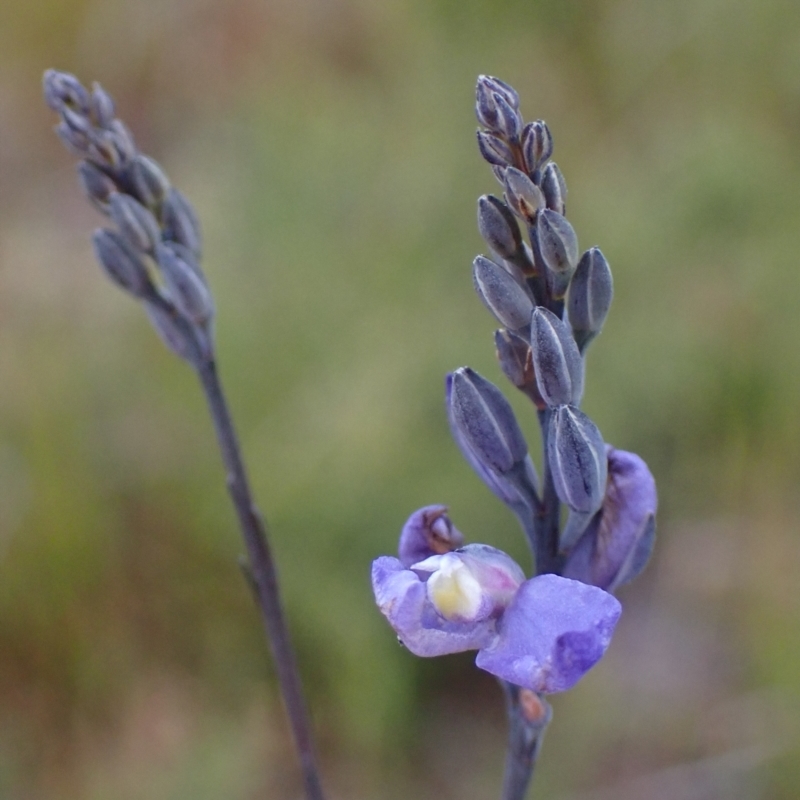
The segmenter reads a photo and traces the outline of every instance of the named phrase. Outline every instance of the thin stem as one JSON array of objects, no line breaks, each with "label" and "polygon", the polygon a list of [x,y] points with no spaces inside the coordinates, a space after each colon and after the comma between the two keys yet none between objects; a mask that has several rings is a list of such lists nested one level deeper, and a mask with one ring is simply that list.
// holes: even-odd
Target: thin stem
[{"label": "thin stem", "polygon": [[268,544],[266,523],[254,503],[235,430],[214,361],[209,359],[197,366],[197,371],[206,396],[227,474],[228,489],[236,511],[249,558],[249,572],[270,645],[285,705],[290,721],[301,764],[307,800],[325,800],[315,757],[310,722],[295,658],[279,596],[276,568]]},{"label": "thin stem", "polygon": [[509,734],[502,794],[502,800],[523,800],[531,781],[545,731],[552,715],[549,705],[535,693],[504,681],[500,681],[506,700],[506,708],[509,726]]},{"label": "thin stem", "polygon": [[551,410],[537,411],[541,430],[543,457],[543,477],[542,500],[537,521],[537,575],[549,573],[560,574],[564,563],[559,551],[560,502],[556,492],[552,474],[547,462],[547,441]]}]

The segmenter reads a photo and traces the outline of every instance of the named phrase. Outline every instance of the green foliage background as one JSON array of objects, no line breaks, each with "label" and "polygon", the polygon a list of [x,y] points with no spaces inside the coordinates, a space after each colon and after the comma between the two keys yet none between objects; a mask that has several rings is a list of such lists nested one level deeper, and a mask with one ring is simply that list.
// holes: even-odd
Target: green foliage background
[{"label": "green foliage background", "polygon": [[[473,87],[478,72],[499,75],[519,89],[525,117],[547,119],[570,190],[569,213],[583,247],[600,244],[615,273],[616,298],[606,329],[589,353],[586,407],[610,442],[643,455],[658,479],[661,503],[658,556],[637,583],[622,592],[625,616],[609,656],[573,693],[554,699],[555,714],[533,796],[556,798],[796,798],[800,772],[800,553],[797,479],[800,475],[800,8],[788,0],[495,0],[139,0],[5,0],[0,6],[0,798],[66,800],[299,797],[297,772],[258,621],[235,563],[240,547],[208,421],[191,372],[165,352],[134,305],[102,280],[90,254],[89,234],[102,220],[81,200],[70,161],[50,131],[54,120],[40,100],[40,72],[51,66],[103,81],[144,150],[158,159],[196,205],[205,226],[207,272],[217,297],[219,355],[259,499],[271,523],[289,613],[319,732],[327,781],[335,798],[482,798],[498,796],[504,733],[499,691],[465,656],[423,663],[401,650],[371,603],[369,560],[393,549],[404,517],[424,503],[445,502],[465,535],[527,558],[513,520],[473,476],[449,439],[442,404],[443,374],[466,362],[500,384],[491,348],[492,321],[471,291],[470,263],[483,246],[475,228],[475,198],[496,187],[474,144]],[[533,444],[536,420],[520,397],[512,397]]]}]

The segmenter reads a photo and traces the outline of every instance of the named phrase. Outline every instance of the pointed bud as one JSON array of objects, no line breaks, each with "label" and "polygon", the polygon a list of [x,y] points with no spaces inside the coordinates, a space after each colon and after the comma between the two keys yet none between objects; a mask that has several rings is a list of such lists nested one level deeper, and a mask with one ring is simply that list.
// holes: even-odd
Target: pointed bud
[{"label": "pointed bud", "polygon": [[162,203],[170,189],[170,183],[166,175],[157,162],[147,156],[139,154],[133,160],[129,168],[129,173],[134,193],[144,206],[151,210],[154,214],[158,213]]},{"label": "pointed bud", "polygon": [[526,174],[515,168],[509,166],[504,173],[504,180],[505,196],[509,206],[524,221],[529,224],[534,224],[536,215],[545,207],[544,197],[539,187],[534,184]]},{"label": "pointed bud", "polygon": [[552,296],[560,300],[565,294],[578,260],[578,241],[574,230],[566,218],[548,208],[537,215],[535,232],[537,247],[543,261],[549,272],[548,276]]},{"label": "pointed bud", "polygon": [[56,133],[63,143],[72,154],[81,157],[86,156],[91,145],[89,138],[83,133],[77,131],[70,127],[66,122],[62,121],[55,128]]},{"label": "pointed bud", "polygon": [[96,125],[101,128],[109,128],[114,119],[115,115],[115,106],[112,98],[102,87],[99,83],[94,82],[90,102],[91,113]]},{"label": "pointed bud", "polygon": [[598,510],[604,497],[607,475],[607,461],[603,439],[598,429],[588,416],[573,406],[563,405],[552,411],[547,437],[547,458],[559,499],[572,510],[587,513]]},{"label": "pointed bud", "polygon": [[398,550],[399,559],[406,568],[431,556],[444,554],[463,546],[463,536],[453,525],[447,514],[447,507],[442,505],[432,505],[420,509],[414,512],[405,523],[400,535]]},{"label": "pointed bud", "polygon": [[491,195],[483,195],[478,202],[478,224],[479,232],[491,249],[502,258],[512,260],[519,257],[522,247],[522,240],[519,226],[511,211],[501,200]]},{"label": "pointed bud", "polygon": [[109,203],[112,196],[118,192],[117,185],[106,173],[90,162],[83,160],[78,163],[78,175],[82,189],[94,207],[104,214],[109,214]]},{"label": "pointed bud", "polygon": [[450,402],[454,423],[464,435],[468,443],[486,464],[501,474],[507,473],[524,460],[529,450],[509,403],[497,387],[466,366],[455,371],[452,376],[452,387]]},{"label": "pointed bud", "polygon": [[170,189],[163,203],[161,214],[165,238],[178,243],[188,248],[197,260],[201,259],[202,245],[199,222],[192,206],[182,193],[175,189]]},{"label": "pointed bud", "polygon": [[504,268],[487,258],[478,255],[473,262],[473,285],[479,297],[494,316],[503,324],[514,330],[528,327],[534,304],[523,287]]},{"label": "pointed bud", "polygon": [[514,145],[519,144],[519,138],[522,132],[523,125],[523,121],[518,111],[511,105],[503,94],[495,92],[493,97],[497,111],[497,124],[496,129],[499,135],[507,142]]},{"label": "pointed bud", "polygon": [[476,87],[476,114],[479,122],[487,128],[494,131],[499,131],[499,115],[496,99],[499,95],[513,111],[517,111],[519,107],[519,97],[513,88],[499,79],[488,76],[480,75]]},{"label": "pointed bud", "polygon": [[496,353],[501,369],[510,382],[527,395],[539,410],[546,409],[546,404],[539,391],[536,380],[529,341],[510,331],[500,329],[495,332],[495,341]]},{"label": "pointed bud", "polygon": [[197,332],[185,318],[178,316],[177,312],[167,310],[152,302],[145,301],[145,310],[149,319],[159,336],[170,351],[192,364],[197,365],[201,362],[200,343],[197,336]]},{"label": "pointed bud", "polygon": [[547,309],[538,306],[533,312],[531,323],[531,346],[533,365],[539,392],[547,404],[552,407],[563,405],[578,405],[583,391],[583,362],[569,326]]},{"label": "pointed bud", "polygon": [[564,572],[565,576],[611,591],[636,577],[646,565],[654,545],[657,498],[655,482],[645,462],[635,454],[607,447],[608,465],[608,481],[603,503],[586,532],[574,548],[565,565]]},{"label": "pointed bud", "polygon": [[540,186],[544,194],[548,208],[562,215],[565,214],[567,194],[567,189],[565,181],[560,170],[555,162],[551,162],[544,170]]},{"label": "pointed bud", "polygon": [[66,108],[71,108],[83,114],[89,113],[89,94],[80,82],[74,75],[50,69],[45,72],[43,78],[43,87],[45,99],[48,106],[53,110],[60,113]]},{"label": "pointed bud", "polygon": [[151,212],[129,195],[117,193],[110,198],[110,214],[125,239],[137,250],[146,253],[151,253],[160,242],[161,232],[157,221]]},{"label": "pointed bud", "polygon": [[105,229],[97,229],[93,235],[92,240],[95,256],[109,277],[121,287],[137,297],[144,297],[150,294],[153,289],[148,273],[146,265],[141,256],[123,236],[116,231]]},{"label": "pointed bud", "polygon": [[438,613],[451,622],[477,622],[498,615],[508,606],[525,578],[523,571],[510,556],[495,548],[481,544],[473,544],[443,555],[433,556],[411,566],[414,571],[429,574],[426,586],[428,599]]},{"label": "pointed bud", "polygon": [[567,304],[568,316],[575,338],[581,351],[585,349],[586,345],[601,331],[613,298],[613,284],[611,272],[608,263],[599,248],[594,247],[584,253],[571,280]]},{"label": "pointed bud", "polygon": [[477,137],[478,147],[483,158],[490,164],[503,167],[513,165],[514,163],[514,156],[510,148],[500,136],[483,131],[477,130]]},{"label": "pointed bud", "polygon": [[551,157],[553,149],[553,141],[548,127],[544,121],[539,120],[526,124],[521,139],[523,156],[528,173],[532,175],[543,166],[546,161]]},{"label": "pointed bud", "polygon": [[187,318],[197,325],[204,326],[212,319],[214,312],[213,300],[209,291],[194,265],[189,260],[188,254],[183,253],[170,243],[156,245],[155,255],[170,298],[177,309]]}]

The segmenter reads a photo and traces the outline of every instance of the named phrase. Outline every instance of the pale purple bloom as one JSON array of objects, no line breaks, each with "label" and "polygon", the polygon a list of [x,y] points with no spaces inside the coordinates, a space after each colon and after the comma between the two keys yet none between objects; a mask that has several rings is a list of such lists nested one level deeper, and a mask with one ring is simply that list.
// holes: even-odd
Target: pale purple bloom
[{"label": "pale purple bloom", "polygon": [[447,507],[442,505],[430,505],[422,508],[412,514],[402,528],[398,548],[399,559],[406,568],[431,556],[444,554],[463,545],[463,535],[455,528],[447,515]]},{"label": "pale purple bloom", "polygon": [[657,500],[655,481],[645,462],[635,454],[607,447],[608,476],[605,494],[601,508],[571,552],[565,565],[564,575],[611,591],[636,577],[645,566],[652,550],[654,541]]},{"label": "pale purple bloom", "polygon": [[[397,558],[384,556],[373,561],[372,582],[377,604],[405,646],[418,656],[433,656],[478,649],[477,665],[502,679],[537,692],[556,692],[568,689],[601,658],[607,648],[621,610],[618,600],[600,589],[551,574],[526,580],[522,569],[506,554],[488,545],[474,544],[430,557],[407,566]],[[416,511],[404,528],[404,533],[418,526],[420,518],[436,506]]]}]

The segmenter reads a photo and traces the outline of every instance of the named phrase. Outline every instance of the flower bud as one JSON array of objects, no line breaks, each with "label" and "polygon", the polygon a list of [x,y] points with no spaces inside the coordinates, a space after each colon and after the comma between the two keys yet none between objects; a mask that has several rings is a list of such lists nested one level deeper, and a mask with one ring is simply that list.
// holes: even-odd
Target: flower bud
[{"label": "flower bud", "polygon": [[537,215],[535,233],[537,250],[548,271],[548,280],[551,296],[557,300],[564,297],[578,260],[578,241],[574,230],[565,217],[550,209],[546,209]]},{"label": "flower bud", "polygon": [[515,467],[523,462],[528,452],[527,445],[509,403],[497,387],[469,368],[465,367],[453,372],[449,397],[449,408],[454,425],[474,452],[487,466],[501,474],[510,473]]},{"label": "flower bud", "polygon": [[544,194],[548,208],[562,215],[565,214],[567,191],[566,183],[560,170],[555,162],[551,162],[544,170],[540,186]]},{"label": "flower bud", "polygon": [[182,252],[170,242],[156,246],[155,255],[171,301],[184,316],[196,325],[204,326],[209,323],[214,313],[213,301],[210,293],[198,270],[191,262],[188,252]]},{"label": "flower bud", "polygon": [[139,154],[132,161],[129,167],[129,174],[135,195],[142,203],[154,213],[158,213],[162,202],[170,189],[170,183],[165,173],[155,161],[147,156]]},{"label": "flower bud", "polygon": [[161,214],[165,238],[187,247],[198,261],[201,257],[202,245],[199,222],[192,206],[182,193],[175,189],[170,189],[167,193],[161,210]]},{"label": "flower bud", "polygon": [[99,83],[95,82],[92,87],[92,91],[89,103],[92,117],[97,126],[103,128],[109,128],[115,117],[115,106],[112,98],[102,87]]},{"label": "flower bud", "polygon": [[199,340],[197,329],[193,328],[189,322],[174,311],[170,311],[153,302],[145,301],[144,306],[149,319],[159,336],[170,351],[194,365],[198,365],[202,357],[201,348],[208,344]]},{"label": "flower bud", "polygon": [[82,189],[94,207],[104,214],[109,215],[109,202],[111,198],[118,190],[116,183],[106,173],[90,162],[83,160],[78,163],[78,175]]},{"label": "flower bud", "polygon": [[144,260],[134,247],[117,231],[105,229],[97,229],[93,235],[92,240],[95,256],[106,273],[113,281],[136,297],[144,297],[151,293],[153,288]]},{"label": "flower bud", "polygon": [[522,150],[526,169],[531,175],[542,167],[545,162],[551,157],[553,149],[553,141],[548,127],[544,121],[539,120],[526,124],[521,139]]},{"label": "flower bud", "polygon": [[405,523],[400,535],[398,550],[399,559],[406,568],[433,555],[442,555],[463,546],[463,536],[453,525],[447,514],[447,507],[442,505],[432,505],[420,509],[414,512]]},{"label": "flower bud", "polygon": [[526,328],[529,324],[534,305],[524,288],[504,268],[487,258],[478,255],[473,262],[473,284],[477,294],[497,320],[512,330]]},{"label": "flower bud", "polygon": [[447,620],[461,622],[479,622],[499,614],[506,608],[525,579],[524,573],[512,558],[496,548],[480,544],[473,544],[443,555],[433,556],[411,566],[418,573],[430,573],[426,585],[428,599],[437,612]]},{"label": "flower bud", "polygon": [[152,253],[160,242],[161,232],[157,221],[151,212],[129,195],[117,193],[110,198],[110,213],[111,217],[118,227],[123,237],[138,251],[146,253]]},{"label": "flower bud", "polygon": [[476,114],[480,123],[489,129],[495,131],[499,131],[499,114],[497,106],[497,98],[499,97],[514,111],[519,109],[519,98],[517,93],[511,86],[500,80],[491,76],[479,75],[476,87]]},{"label": "flower bud", "polygon": [[544,197],[539,187],[535,185],[527,175],[516,168],[508,167],[504,174],[504,184],[506,201],[513,211],[528,224],[534,223],[536,215],[545,207]]},{"label": "flower bud", "polygon": [[495,332],[495,341],[496,353],[501,369],[510,382],[528,396],[539,410],[546,408],[546,404],[539,391],[536,380],[529,341],[510,331],[500,329]]},{"label": "flower bud", "polygon": [[543,307],[536,307],[531,318],[531,346],[533,365],[539,392],[547,404],[551,407],[570,404],[575,406],[579,404],[583,388],[583,361],[568,325],[551,312]]},{"label": "flower bud", "polygon": [[591,340],[601,331],[613,297],[613,284],[611,272],[608,263],[599,248],[594,247],[585,252],[581,258],[570,283],[567,304],[568,318],[581,353]]},{"label": "flower bud", "polygon": [[497,111],[497,121],[496,130],[503,139],[510,144],[518,144],[523,126],[523,120],[517,109],[512,106],[503,94],[495,92],[493,97]]},{"label": "flower bud", "polygon": [[523,251],[521,234],[517,222],[509,208],[498,198],[491,195],[482,195],[478,201],[478,224],[479,232],[491,249],[502,258],[511,260],[518,259]]},{"label": "flower bud", "polygon": [[547,458],[558,498],[572,510],[586,514],[596,512],[602,503],[606,488],[607,472],[607,460],[602,435],[590,418],[578,409],[569,405],[562,405],[552,411],[547,434]]},{"label": "flower bud", "polygon": [[565,576],[611,591],[636,577],[646,565],[654,545],[657,498],[655,482],[645,462],[635,454],[607,447],[608,469],[608,481],[602,505],[589,526],[568,557],[564,569]]},{"label": "flower bud", "polygon": [[45,99],[48,106],[53,110],[60,113],[66,108],[71,108],[83,114],[89,113],[89,94],[80,82],[74,75],[50,69],[45,72],[43,78],[43,86]]},{"label": "flower bud", "polygon": [[485,131],[477,130],[477,137],[478,147],[483,158],[490,164],[503,167],[514,164],[514,156],[510,148],[500,136]]}]

